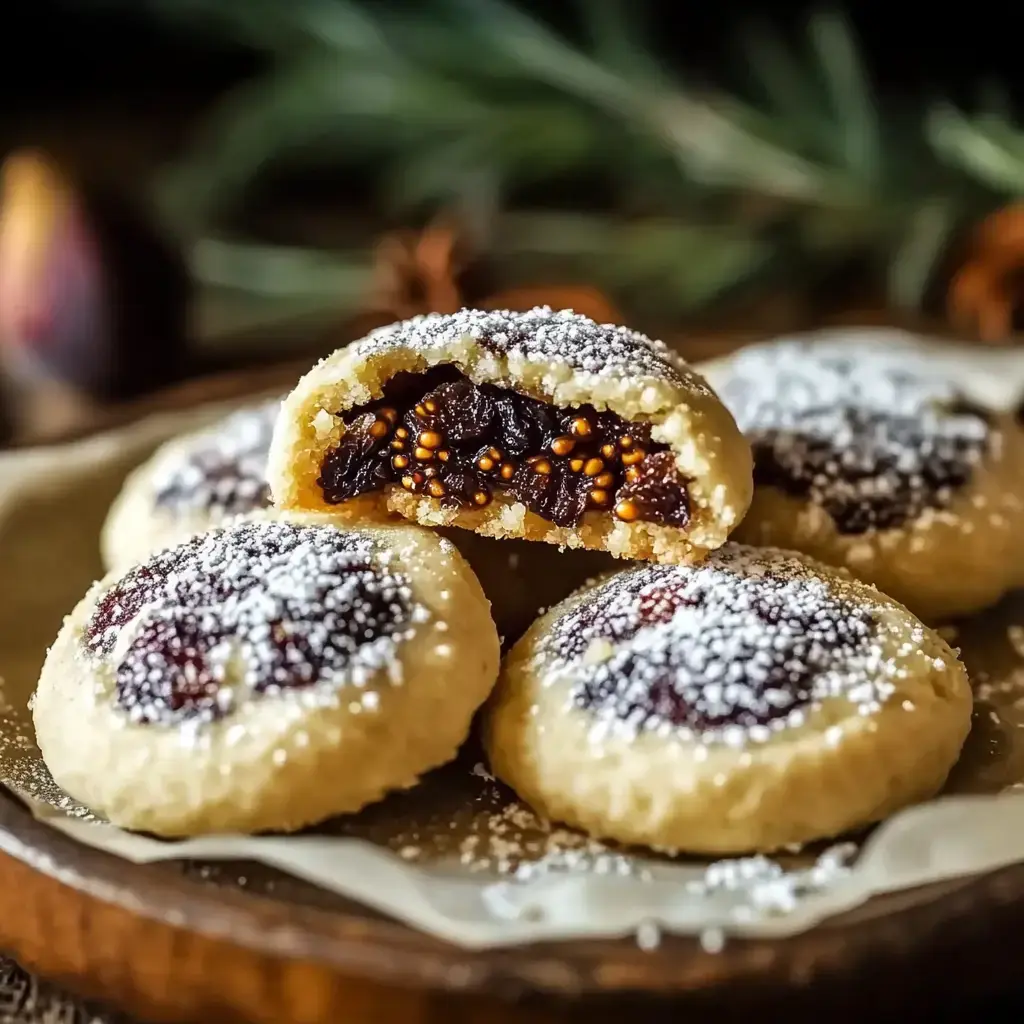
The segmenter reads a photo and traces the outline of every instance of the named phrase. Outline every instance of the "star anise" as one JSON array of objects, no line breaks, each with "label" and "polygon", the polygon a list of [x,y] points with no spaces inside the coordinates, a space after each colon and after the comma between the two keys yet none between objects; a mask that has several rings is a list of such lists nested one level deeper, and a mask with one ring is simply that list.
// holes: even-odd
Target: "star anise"
[{"label": "star anise", "polygon": [[1024,203],[1017,203],[1003,208],[985,219],[974,234],[967,259],[953,277],[948,294],[948,310],[950,318],[959,329],[969,331],[985,342],[992,344],[1010,344],[1024,309]]},{"label": "star anise", "polygon": [[600,322],[621,322],[621,314],[602,292],[588,284],[561,284],[528,286],[493,292],[474,285],[473,278],[487,275],[468,273],[479,269],[484,260],[470,249],[465,237],[448,217],[433,222],[420,232],[403,230],[386,234],[376,245],[374,283],[365,317],[367,322],[384,323],[428,312],[452,313],[465,306],[490,309],[524,310],[539,305],[573,309]]},{"label": "star anise", "polygon": [[446,313],[456,312],[462,305],[457,278],[465,262],[455,231],[442,220],[429,225],[420,233],[410,230],[397,231],[384,235],[376,245],[374,268],[374,281],[369,308],[390,314],[395,319],[404,319],[426,311]]}]

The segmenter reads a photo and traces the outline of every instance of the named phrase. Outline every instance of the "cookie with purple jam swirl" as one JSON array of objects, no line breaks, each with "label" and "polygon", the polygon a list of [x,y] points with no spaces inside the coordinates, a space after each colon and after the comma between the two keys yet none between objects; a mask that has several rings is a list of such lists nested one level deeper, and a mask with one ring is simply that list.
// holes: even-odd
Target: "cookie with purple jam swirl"
[{"label": "cookie with purple jam swirl", "polygon": [[1011,414],[982,406],[953,376],[949,360],[931,359],[927,345],[886,343],[889,333],[864,332],[785,339],[748,348],[704,369],[750,442],[754,453],[755,496],[749,513],[734,536],[738,541],[801,550],[829,564],[843,566],[907,605],[927,621],[935,622],[983,609],[1024,581],[1024,433]]},{"label": "cookie with purple jam swirl", "polygon": [[273,437],[268,472],[274,500],[280,507],[335,511],[354,518],[389,511],[429,527],[457,526],[496,538],[516,538],[608,552],[621,558],[688,563],[721,545],[748,508],[752,486],[749,448],[728,412],[704,381],[663,345],[632,330],[545,307],[524,312],[463,310],[455,314],[422,316],[377,330],[314,366],[286,400]]},{"label": "cookie with purple jam swirl", "polygon": [[259,514],[166,548],[122,575],[112,574],[92,588],[66,621],[46,659],[32,704],[38,744],[55,781],[74,797],[119,826],[168,836],[296,830],[338,814],[355,811],[453,757],[496,679],[499,657],[498,640],[485,597],[472,572],[451,543],[415,526],[378,526],[347,530],[317,514]]},{"label": "cookie with purple jam swirl", "polygon": [[605,839],[673,851],[720,854],[766,851],[834,836],[877,821],[940,790],[969,732],[973,700],[965,670],[945,642],[891,599],[848,575],[794,553],[729,544],[696,567],[647,565],[627,569],[589,585],[539,619],[508,655],[485,718],[484,738],[493,771],[539,812]]},{"label": "cookie with purple jam swirl", "polygon": [[160,550],[224,523],[227,519],[269,507],[270,495],[266,477],[267,458],[274,423],[281,405],[280,397],[240,408],[211,425],[166,442],[126,480],[107,517],[101,536],[101,550],[107,570],[124,570]]}]

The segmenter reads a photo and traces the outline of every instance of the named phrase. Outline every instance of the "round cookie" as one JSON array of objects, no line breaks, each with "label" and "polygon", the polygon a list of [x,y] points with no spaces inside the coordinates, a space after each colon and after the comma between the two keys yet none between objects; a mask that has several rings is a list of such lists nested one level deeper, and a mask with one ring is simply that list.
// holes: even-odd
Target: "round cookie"
[{"label": "round cookie", "polygon": [[212,426],[169,440],[145,463],[130,474],[112,506],[101,533],[101,553],[107,570],[124,570],[160,550],[224,522],[227,518],[270,506],[266,472],[266,462],[274,423],[281,406],[280,397],[234,411]]},{"label": "round cookie", "polygon": [[794,553],[729,544],[698,567],[637,566],[586,587],[539,619],[509,654],[485,718],[484,738],[493,771],[539,812],[605,839],[673,851],[718,854],[770,851],[838,834],[876,821],[939,791],[969,732],[973,700],[965,671],[946,643],[891,599],[849,576]]},{"label": "round cookie", "polygon": [[323,516],[260,514],[167,548],[121,577],[111,575],[93,587],[65,622],[46,660],[32,705],[38,744],[54,779],[67,792],[119,826],[168,836],[296,830],[341,813],[355,811],[395,789],[411,786],[423,772],[452,758],[467,735],[472,717],[493,686],[499,663],[498,642],[485,597],[467,564],[450,543],[421,528],[402,526],[343,530]]},{"label": "round cookie", "polygon": [[697,561],[724,541],[748,508],[752,488],[750,450],[725,408],[701,378],[663,345],[627,328],[598,323],[569,311],[540,307],[527,312],[463,310],[453,315],[431,314],[382,328],[322,361],[302,379],[285,403],[274,433],[267,473],[277,506],[337,511],[354,518],[389,510],[429,527],[456,526],[497,538],[517,538],[606,551],[618,557],[673,562]]},{"label": "round cookie", "polygon": [[880,347],[869,336],[861,343],[850,337],[845,344],[814,344],[814,338],[785,340],[749,347],[706,371],[751,443],[755,461],[755,494],[751,509],[734,536],[736,541],[801,550],[831,565],[843,566],[897,599],[927,621],[936,622],[984,608],[1024,581],[1024,504],[1020,490],[1024,472],[1024,433],[1011,414],[985,407],[963,393],[947,365],[933,366],[926,347]]}]

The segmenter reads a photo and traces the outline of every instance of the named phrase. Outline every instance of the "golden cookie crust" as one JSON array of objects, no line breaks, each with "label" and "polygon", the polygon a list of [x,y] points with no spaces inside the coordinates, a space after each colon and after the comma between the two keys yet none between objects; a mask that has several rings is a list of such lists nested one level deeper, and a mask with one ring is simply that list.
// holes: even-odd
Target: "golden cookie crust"
[{"label": "golden cookie crust", "polygon": [[[849,437],[847,416],[859,414],[881,417],[885,440],[835,440],[835,462],[850,458],[858,467],[882,457],[903,463],[905,470],[875,473],[874,486],[911,490],[920,476],[933,472],[926,453],[955,444],[957,431],[971,432],[971,422],[956,411],[966,398],[945,367],[940,373],[931,363],[927,346],[883,345],[870,333],[822,344],[814,336],[789,338],[751,347],[705,369],[744,429],[755,451],[755,492],[749,513],[733,536],[738,542],[800,550],[830,565],[841,566],[898,600],[930,624],[985,609],[1024,581],[1024,503],[1019,482],[1024,478],[1024,431],[1011,413],[979,407],[989,419],[984,438],[960,438],[971,461],[963,468],[966,479],[940,493],[934,502],[918,502],[904,519],[850,532],[825,503],[837,487],[830,482],[811,494],[798,494],[773,482],[765,473],[765,462],[781,449],[784,458],[799,446]],[[916,424],[919,433],[904,444],[895,435],[901,422]],[[885,514],[885,505],[876,497],[877,507]],[[832,401],[836,416],[826,410]]]},{"label": "golden cookie crust", "polygon": [[606,550],[617,557],[672,562],[695,561],[722,544],[748,508],[752,489],[750,451],[728,412],[703,380],[663,345],[620,326],[601,325],[571,312],[538,308],[526,313],[464,311],[453,315],[432,314],[383,328],[326,358],[305,375],[285,402],[273,436],[268,474],[275,503],[280,507],[329,510],[317,481],[325,454],[338,442],[345,428],[336,414],[380,398],[385,384],[399,372],[422,372],[432,367],[451,363],[474,383],[504,386],[562,408],[589,404],[612,411],[628,421],[646,420],[653,424],[652,439],[669,445],[679,472],[690,481],[691,522],[685,529],[645,522],[623,522],[602,511],[588,511],[577,527],[557,527],[501,491],[485,509],[445,506],[430,496],[413,494],[393,485],[332,508],[353,518],[387,509],[428,527],[457,526],[496,538],[523,538],[567,547]]},{"label": "golden cookie crust", "polygon": [[[539,619],[508,656],[485,716],[484,741],[493,771],[539,812],[605,839],[666,850],[719,855],[772,850],[840,834],[878,820],[939,791],[970,729],[972,698],[967,676],[954,651],[896,602],[848,575],[798,554],[729,544],[698,567],[639,566],[586,587]],[[807,699],[786,687],[790,671]]]},{"label": "golden cookie crust", "polygon": [[[94,586],[65,622],[44,664],[32,707],[38,742],[55,781],[74,797],[119,826],[169,836],[297,830],[335,815],[357,810],[396,789],[412,786],[423,772],[453,758],[496,678],[500,649],[486,599],[469,567],[450,543],[421,528],[377,526],[344,531],[315,513],[266,514],[207,534],[146,562],[147,572],[158,571],[168,580],[135,606],[131,587],[112,574]],[[159,651],[200,646],[203,668],[169,670]],[[216,671],[217,686],[183,710],[174,695],[209,678]],[[164,630],[169,615],[179,647],[152,646],[153,630]],[[111,607],[108,592],[129,609],[125,623],[104,618]],[[226,596],[209,588],[247,578]],[[307,684],[275,687],[274,680],[298,678]],[[275,648],[281,630],[296,640]],[[198,622],[198,641],[186,631],[189,621]],[[193,594],[180,605],[172,594]]]}]

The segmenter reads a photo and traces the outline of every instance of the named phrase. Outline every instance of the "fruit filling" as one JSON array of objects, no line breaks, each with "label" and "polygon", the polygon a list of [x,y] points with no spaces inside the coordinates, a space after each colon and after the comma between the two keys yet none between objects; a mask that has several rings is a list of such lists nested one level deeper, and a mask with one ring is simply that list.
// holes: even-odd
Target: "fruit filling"
[{"label": "fruit filling", "polygon": [[567,612],[543,641],[543,649],[560,669],[572,665],[574,705],[637,732],[671,727],[706,736],[724,729],[753,730],[756,737],[801,721],[808,707],[824,699],[844,696],[871,711],[885,699],[884,684],[874,684],[869,669],[879,655],[873,639],[878,628],[872,611],[838,588],[835,592],[811,577],[801,563],[737,547],[714,555],[702,567],[644,566],[617,575]]},{"label": "fruit filling", "polygon": [[329,683],[328,702],[346,682],[362,689],[378,670],[395,666],[398,646],[409,634],[417,609],[407,579],[378,565],[370,538],[325,527],[304,527],[282,522],[244,523],[200,535],[177,547],[161,551],[114,582],[100,598],[82,636],[87,650],[95,658],[113,657],[119,639],[127,629],[132,636],[114,662],[117,706],[136,724],[174,725],[189,720],[211,721],[227,715],[241,695],[304,690],[319,682]]},{"label": "fruit filling", "polygon": [[266,465],[273,429],[281,402],[276,399],[260,406],[243,409],[234,413],[197,438],[174,459],[160,464],[153,480],[155,505],[172,515],[186,515],[203,512],[226,515],[240,514],[269,506],[270,496],[266,478]]},{"label": "fruit filling", "polygon": [[892,361],[870,351],[840,355],[795,345],[749,349],[737,356],[728,376],[718,382],[718,392],[753,447],[755,485],[772,487],[826,510],[840,534],[851,535],[899,528],[949,504],[998,444],[992,413],[963,397],[954,383],[907,356]]},{"label": "fruit filling", "polygon": [[503,491],[541,517],[560,527],[577,526],[587,511],[608,512],[622,522],[642,521],[684,528],[691,518],[687,481],[680,475],[667,445],[652,441],[650,423],[628,422],[616,414],[586,405],[564,409],[502,387],[474,383],[450,365],[419,374],[401,373],[388,382],[381,400],[339,414],[347,429],[338,444],[324,456],[319,481],[326,503],[335,504],[394,485],[456,507],[484,508]]}]

